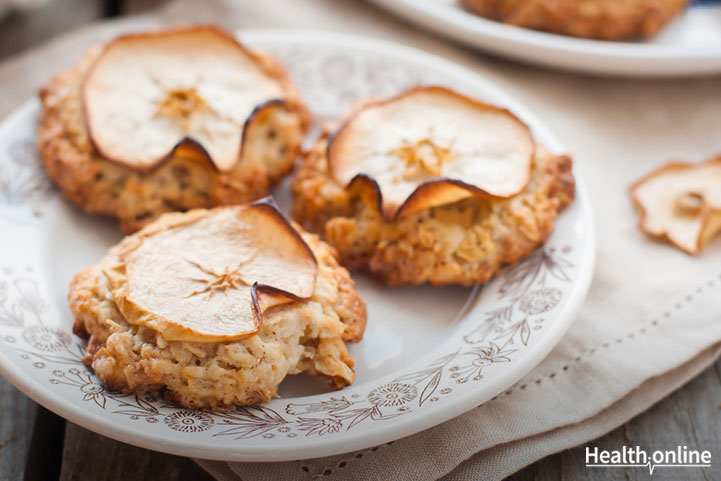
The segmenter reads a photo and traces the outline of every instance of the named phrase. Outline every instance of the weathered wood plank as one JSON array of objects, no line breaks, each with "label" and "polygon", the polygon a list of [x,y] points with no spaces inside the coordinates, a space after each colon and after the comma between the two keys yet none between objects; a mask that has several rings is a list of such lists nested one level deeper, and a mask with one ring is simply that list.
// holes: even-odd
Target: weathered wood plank
[{"label": "weathered wood plank", "polygon": [[32,437],[26,463],[24,481],[45,481],[58,479],[61,468],[65,420],[38,405]]},{"label": "weathered wood plank", "polygon": [[21,393],[5,380],[0,377],[0,481],[13,481],[23,479],[25,472],[25,461],[28,454],[36,413],[36,404]]},{"label": "weathered wood plank", "polygon": [[60,481],[135,480],[156,479],[186,481],[213,481],[213,478],[191,460],[187,458],[163,454],[117,442],[86,430],[71,423],[67,423],[65,437],[65,446]]}]

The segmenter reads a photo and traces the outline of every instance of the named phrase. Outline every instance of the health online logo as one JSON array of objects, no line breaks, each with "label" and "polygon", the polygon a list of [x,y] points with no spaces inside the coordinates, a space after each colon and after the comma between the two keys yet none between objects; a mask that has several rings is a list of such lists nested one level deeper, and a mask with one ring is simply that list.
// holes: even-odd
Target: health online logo
[{"label": "health online logo", "polygon": [[710,451],[689,450],[686,446],[680,446],[673,450],[656,450],[649,453],[638,446],[632,447],[625,446],[620,450],[611,451],[601,450],[597,447],[591,448],[586,446],[586,467],[592,468],[611,467],[647,467],[651,476],[656,468],[678,467],[711,467],[711,455]]}]

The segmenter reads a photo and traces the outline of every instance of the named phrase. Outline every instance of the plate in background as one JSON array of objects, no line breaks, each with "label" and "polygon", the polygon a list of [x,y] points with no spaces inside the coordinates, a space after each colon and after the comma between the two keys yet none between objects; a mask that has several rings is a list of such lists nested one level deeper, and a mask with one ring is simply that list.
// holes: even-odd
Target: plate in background
[{"label": "plate in background", "polygon": [[695,0],[688,9],[657,36],[647,41],[635,42],[616,42],[582,39],[521,28],[486,19],[470,13],[461,8],[455,0],[369,0],[374,3],[410,21],[472,47],[498,55],[538,65],[593,74],[621,76],[658,77],[704,75],[721,73],[721,0]]}]

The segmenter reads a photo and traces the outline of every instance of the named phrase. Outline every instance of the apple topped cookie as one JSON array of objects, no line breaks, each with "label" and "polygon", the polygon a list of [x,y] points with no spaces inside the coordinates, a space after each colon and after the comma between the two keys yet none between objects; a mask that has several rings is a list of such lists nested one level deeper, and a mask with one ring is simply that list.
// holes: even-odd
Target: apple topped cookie
[{"label": "apple topped cookie", "polygon": [[69,302],[75,318],[74,332],[89,340],[86,362],[105,385],[120,392],[161,391],[171,400],[189,408],[227,408],[269,401],[285,376],[302,372],[326,377],[336,389],[354,382],[353,362],[344,343],[360,341],[365,327],[366,310],[346,269],[338,265],[333,248],[289,222],[270,199],[263,199],[252,204],[167,214],[120,242],[97,264],[78,274],[70,287]]},{"label": "apple topped cookie", "polygon": [[341,263],[351,268],[368,271],[373,278],[384,285],[401,286],[429,282],[434,285],[453,284],[470,285],[487,281],[504,265],[518,261],[544,242],[550,234],[558,212],[574,199],[574,184],[569,157],[552,154],[536,143],[529,128],[509,111],[484,103],[443,87],[430,86],[414,88],[389,100],[368,102],[351,113],[337,130],[326,133],[304,157],[292,185],[295,197],[294,216],[306,228],[319,233],[340,252]]},{"label": "apple topped cookie", "polygon": [[656,170],[634,184],[631,189],[632,199],[640,212],[639,225],[640,229],[650,236],[664,238],[680,249],[689,254],[696,255],[721,229],[721,155],[696,164],[679,162],[672,162]]},{"label": "apple topped cookie", "polygon": [[102,48],[92,48],[77,65],[53,79],[40,93],[43,109],[39,132],[39,146],[45,168],[65,196],[88,212],[117,217],[125,232],[133,232],[165,212],[248,202],[266,195],[269,188],[291,170],[311,118],[282,67],[273,58],[247,49],[228,33],[212,26],[195,26],[122,36]]}]

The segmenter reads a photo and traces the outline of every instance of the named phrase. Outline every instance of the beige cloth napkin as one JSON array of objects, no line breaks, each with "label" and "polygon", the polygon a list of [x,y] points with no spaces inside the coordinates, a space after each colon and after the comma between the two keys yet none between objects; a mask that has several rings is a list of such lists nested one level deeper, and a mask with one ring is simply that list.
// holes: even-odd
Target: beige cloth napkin
[{"label": "beige cloth napkin", "polygon": [[721,102],[719,78],[668,81],[598,79],[537,69],[496,60],[454,47],[361,2],[324,0],[205,1],[177,0],[157,12],[85,28],[0,65],[0,113],[4,114],[31,94],[49,76],[78,57],[85,46],[120,32],[171,21],[216,21],[229,28],[287,27],[351,32],[398,41],[453,59],[496,81],[526,102],[566,144],[587,184],[596,216],[598,239],[597,267],[591,290],[573,327],[547,359],[506,393],[453,420],[419,434],[364,452],[304,461],[256,464],[197,461],[220,480],[311,479],[345,480],[500,479],[549,454],[590,441],[626,422],[701,372],[721,355],[721,241],[713,241],[699,257],[691,257],[642,235],[635,227],[637,215],[626,194],[630,183],[669,159],[701,160],[721,151]]}]

